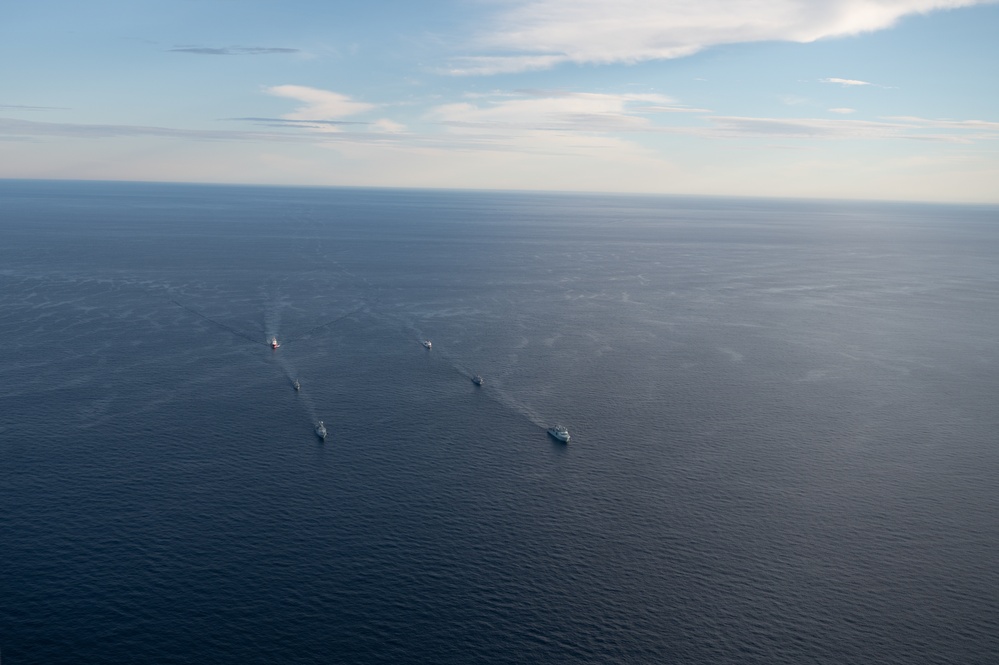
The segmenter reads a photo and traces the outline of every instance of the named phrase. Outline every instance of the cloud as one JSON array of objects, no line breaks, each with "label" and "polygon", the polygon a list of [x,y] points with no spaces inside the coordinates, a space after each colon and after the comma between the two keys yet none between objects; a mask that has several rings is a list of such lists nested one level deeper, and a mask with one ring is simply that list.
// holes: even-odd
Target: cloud
[{"label": "cloud", "polygon": [[377,120],[371,124],[373,130],[384,133],[393,134],[398,134],[406,131],[406,127],[403,125],[386,118]]},{"label": "cloud", "polygon": [[606,0],[502,0],[505,9],[495,16],[493,26],[476,34],[471,42],[480,53],[454,59],[447,71],[455,75],[486,75],[545,69],[564,63],[627,63],[687,56],[715,45],[763,41],[811,42],[819,39],[851,35],[888,28],[905,15],[990,3],[994,0],[767,0],[619,0],[613,3]]},{"label": "cloud", "polygon": [[20,105],[15,104],[11,105],[5,104],[0,104],[0,109],[17,110],[43,111],[56,110],[70,110],[69,107],[58,107],[42,106]]},{"label": "cloud", "polygon": [[474,104],[467,102],[442,105],[434,109],[429,116],[435,122],[466,130],[478,130],[485,128],[504,131],[613,132],[645,131],[653,127],[651,121],[647,116],[652,114],[684,112],[697,113],[705,110],[681,107],[668,97],[658,94],[616,94],[551,91],[521,91],[520,95],[498,94]]},{"label": "cloud", "polygon": [[[374,105],[353,100],[349,96],[334,92],[310,87],[294,85],[281,85],[264,89],[269,95],[293,99],[304,104],[294,111],[281,117],[285,120],[311,122],[336,120],[343,117],[365,112],[374,108]],[[337,127],[328,123],[321,123],[315,128],[327,131],[337,131]]]},{"label": "cloud", "polygon": [[[328,121],[317,121],[299,122],[265,118],[231,118],[227,120],[250,121],[271,126],[277,129],[312,129],[315,124],[335,124],[372,125],[373,131],[317,133],[300,131],[269,131],[253,130],[185,129],[157,126],[113,124],[55,123],[0,118],[0,141],[30,141],[50,139],[162,139],[178,142],[210,142],[221,141],[247,143],[295,143],[304,144],[343,143],[347,142],[384,144],[398,140],[392,132],[399,133],[405,128],[387,120],[370,123],[352,123]],[[416,141],[432,142],[433,138],[415,137]]]},{"label": "cloud", "polygon": [[957,120],[943,119],[933,120],[910,116],[898,116],[887,118],[894,121],[908,123],[933,128],[956,129],[968,129],[992,131],[999,132],[999,122],[976,120]]},{"label": "cloud", "polygon": [[855,109],[843,107],[837,108],[831,108],[827,110],[830,112],[840,114],[845,114],[843,115],[855,113]]},{"label": "cloud", "polygon": [[201,55],[262,55],[289,54],[300,53],[299,49],[278,47],[239,47],[239,46],[216,48],[210,47],[182,46],[169,49],[170,52],[177,52]]},{"label": "cloud", "polygon": [[[688,109],[678,106],[669,98],[656,94],[617,94],[550,91],[519,91],[515,93],[479,94],[468,101],[439,105],[424,118],[445,127],[454,140],[501,149],[511,148],[524,152],[549,151],[594,152],[612,145],[617,149],[639,150],[637,146],[619,138],[632,134],[688,136],[720,140],[776,139],[813,142],[832,140],[914,140],[965,144],[999,139],[999,123],[977,120],[929,120],[913,117],[903,117],[863,120],[840,118],[779,118],[708,115],[704,109]],[[691,113],[689,121],[681,116],[657,117],[659,113],[673,113],[678,109]],[[829,111],[842,115],[851,114],[853,109],[840,108]]]},{"label": "cloud", "polygon": [[[388,118],[353,120],[343,118],[378,108],[337,93],[298,86],[269,87],[268,93],[301,102],[301,107],[282,117],[252,116],[225,119],[250,124],[248,129],[193,129],[137,125],[52,123],[0,118],[0,142],[26,141],[55,144],[71,140],[101,139],[162,141],[177,145],[223,141],[244,144],[291,144],[335,149],[343,156],[354,150],[382,150],[384,155],[435,153],[441,160],[445,154],[502,154],[522,165],[531,155],[543,158],[580,158],[581,162],[608,164],[616,160],[653,165],[662,162],[653,142],[639,141],[638,137],[690,137],[720,141],[752,141],[770,147],[815,148],[825,141],[921,141],[971,144],[999,140],[999,122],[987,120],[935,119],[904,116],[865,120],[849,118],[779,118],[709,115],[706,110],[684,107],[668,96],[655,93],[615,93],[554,90],[497,91],[468,96],[460,102],[437,105],[417,120],[416,130]],[[830,112],[843,114],[849,109],[834,109]]]},{"label": "cloud", "polygon": [[836,140],[874,140],[899,139],[969,144],[976,141],[999,139],[999,122],[977,121],[930,120],[914,117],[893,117],[875,121],[811,118],[766,118],[717,116],[708,118],[711,127],[698,129],[682,128],[680,132],[715,138],[772,138]]},{"label": "cloud", "polygon": [[818,81],[824,83],[838,84],[845,87],[869,86],[874,84],[865,81],[839,78],[823,78]]},{"label": "cloud", "polygon": [[451,61],[451,65],[442,72],[454,76],[476,75],[487,75],[511,73],[533,70],[548,69],[572,59],[564,55],[541,56],[519,55],[521,56],[471,56],[456,58]]},{"label": "cloud", "polygon": [[316,119],[300,120],[281,118],[259,117],[232,117],[223,120],[251,122],[263,126],[289,128],[315,128],[320,126],[368,125],[372,123],[361,121],[327,120]]},{"label": "cloud", "polygon": [[293,141],[297,140],[293,135],[274,132],[255,132],[224,130],[205,130],[183,129],[155,126],[107,124],[59,123],[30,121],[5,118],[0,118],[0,137],[45,137],[95,139],[146,137],[206,141],[243,141],[247,140],[266,141]]},{"label": "cloud", "polygon": [[704,109],[684,108],[667,96],[653,93],[610,94],[553,90],[522,90],[511,92],[496,92],[468,97],[469,101],[439,105],[426,114],[424,120],[443,127],[445,133],[434,136],[439,147],[471,153],[502,153],[521,156],[535,156],[542,159],[580,159],[579,164],[641,163],[658,170],[665,164],[655,151],[630,138],[637,134],[657,132],[656,117],[669,117],[671,123],[688,114],[706,113]]},{"label": "cloud", "polygon": [[807,98],[795,95],[786,94],[780,96],[780,101],[784,104],[790,106],[797,106],[809,104],[812,101]]},{"label": "cloud", "polygon": [[762,118],[750,117],[718,116],[709,118],[713,128],[706,134],[720,138],[738,138],[771,137],[822,139],[867,139],[896,137],[913,128],[910,124],[871,121],[798,118]]}]

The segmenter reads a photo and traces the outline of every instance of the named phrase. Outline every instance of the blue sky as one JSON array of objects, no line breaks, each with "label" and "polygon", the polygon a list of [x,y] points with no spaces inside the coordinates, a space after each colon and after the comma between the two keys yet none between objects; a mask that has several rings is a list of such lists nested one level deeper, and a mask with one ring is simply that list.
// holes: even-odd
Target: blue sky
[{"label": "blue sky", "polygon": [[999,202],[999,4],[994,0],[441,0],[402,2],[208,0],[38,1],[8,3],[0,23],[0,177],[497,189],[529,189],[984,202]]}]

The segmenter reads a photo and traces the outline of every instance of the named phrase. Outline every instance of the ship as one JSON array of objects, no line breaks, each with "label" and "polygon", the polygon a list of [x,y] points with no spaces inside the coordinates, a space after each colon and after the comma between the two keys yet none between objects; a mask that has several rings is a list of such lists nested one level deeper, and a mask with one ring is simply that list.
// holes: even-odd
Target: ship
[{"label": "ship", "polygon": [[480,386],[482,385],[484,381],[482,377],[479,375],[475,375],[471,380],[475,385]]},{"label": "ship", "polygon": [[315,433],[320,439],[324,441],[327,437],[327,431],[323,422],[320,420],[315,428]]},{"label": "ship", "polygon": [[272,337],[271,341],[270,342],[270,347],[273,349],[278,349],[280,345],[277,340],[276,337]]},{"label": "ship", "polygon": [[556,425],[547,429],[547,433],[560,442],[567,443],[570,441],[570,435],[567,429],[561,425]]},{"label": "ship", "polygon": [[425,348],[430,349],[432,348],[432,342],[429,340],[425,340],[421,343]]},{"label": "ship", "polygon": [[300,391],[301,389],[301,385],[298,379],[293,380],[293,386],[296,391]]}]

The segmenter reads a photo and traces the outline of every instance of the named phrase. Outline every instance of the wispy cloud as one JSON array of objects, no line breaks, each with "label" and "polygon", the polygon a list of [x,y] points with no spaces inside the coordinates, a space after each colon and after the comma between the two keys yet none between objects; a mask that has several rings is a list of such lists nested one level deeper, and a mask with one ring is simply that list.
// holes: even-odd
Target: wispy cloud
[{"label": "wispy cloud", "polygon": [[823,78],[818,81],[824,83],[837,84],[846,87],[870,86],[875,85],[869,82],[860,80],[837,78]]},{"label": "wispy cloud", "polygon": [[701,109],[687,109],[661,94],[617,94],[537,90],[496,93],[457,103],[442,104],[428,111],[415,131],[391,119],[353,120],[307,117],[317,115],[348,115],[377,107],[326,91],[313,91],[307,95],[285,89],[286,97],[312,100],[290,115],[303,114],[303,118],[251,116],[226,119],[257,125],[250,129],[188,129],[142,125],[59,123],[0,118],[0,141],[42,141],[70,139],[157,139],[180,143],[191,142],[293,143],[321,146],[368,145],[403,150],[494,152],[525,155],[576,156],[600,159],[657,159],[655,151],[639,144],[638,135],[685,136],[717,140],[752,140],[779,141],[783,147],[812,147],[829,140],[884,141],[910,140],[967,144],[999,141],[999,122],[986,120],[928,119],[908,115],[870,120],[839,118],[777,118],[709,115]]},{"label": "wispy cloud", "polygon": [[704,134],[720,138],[779,137],[805,139],[876,139],[897,137],[914,128],[911,124],[854,120],[840,120],[801,118],[772,118],[721,116],[709,117],[712,127]]},{"label": "wispy cloud", "polygon": [[270,95],[292,99],[303,103],[296,110],[281,117],[285,120],[312,124],[311,129],[330,132],[340,131],[337,124],[327,122],[375,109],[375,105],[357,101],[346,95],[322,89],[296,85],[282,85],[265,88],[265,91]]},{"label": "wispy cloud", "polygon": [[0,137],[31,137],[42,138],[47,137],[93,139],[145,137],[207,141],[279,140],[277,141],[298,140],[293,136],[285,133],[221,130],[206,130],[184,129],[156,126],[115,124],[60,123],[31,121],[5,118],[0,118]]},{"label": "wispy cloud", "polygon": [[565,55],[543,55],[539,56],[525,55],[515,56],[467,56],[453,59],[448,67],[444,69],[442,73],[458,76],[475,75],[487,75],[513,73],[525,71],[548,69],[572,59]]},{"label": "wispy cloud", "polygon": [[[719,139],[846,140],[912,140],[963,143],[999,139],[999,123],[979,120],[930,120],[914,117],[896,117],[867,120],[839,118],[777,118],[710,115],[703,109],[690,109],[679,106],[670,98],[656,94],[615,94],[530,90],[479,95],[469,101],[440,105],[428,114],[427,119],[445,127],[454,136],[487,137],[494,142],[527,143],[521,139],[539,140],[542,136],[549,146],[556,142],[568,144],[583,136],[592,137],[637,134],[667,134]],[[689,120],[675,115],[669,120],[657,119],[657,113],[690,112]],[[853,113],[853,108],[837,108],[828,110],[841,116]]]},{"label": "wispy cloud", "polygon": [[500,94],[472,103],[465,102],[438,106],[429,114],[432,120],[452,127],[473,128],[489,128],[493,130],[584,132],[626,132],[647,130],[653,126],[648,116],[660,113],[697,113],[706,111],[679,106],[669,97],[658,94],[617,94],[552,91],[521,91],[520,95]]},{"label": "wispy cloud", "polygon": [[965,121],[931,120],[914,117],[891,117],[875,121],[817,118],[771,118],[720,116],[708,117],[711,126],[699,130],[694,128],[693,133],[712,138],[760,138],[817,139],[821,140],[836,139],[876,140],[895,139],[957,143],[969,143],[985,140],[999,140],[999,123],[983,121]]},{"label": "wispy cloud", "polygon": [[314,119],[302,120],[283,118],[260,117],[235,117],[231,118],[224,118],[224,120],[250,122],[264,126],[290,128],[315,128],[312,126],[335,126],[358,125],[368,125],[372,123],[361,121],[331,120]]},{"label": "wispy cloud", "polygon": [[180,46],[167,50],[170,52],[176,52],[193,54],[198,55],[273,55],[292,54],[299,53],[300,49],[279,47],[243,47],[239,46],[221,47],[185,46]]},{"label": "wispy cloud", "polygon": [[56,110],[71,110],[67,107],[34,106],[30,105],[6,104],[0,104],[0,109],[17,110],[43,111]]},{"label": "wispy cloud", "polygon": [[[881,141],[925,141],[964,144],[999,140],[999,123],[977,120],[930,120],[914,117],[896,117],[867,120],[840,118],[781,117],[777,118],[710,115],[706,110],[685,108],[666,96],[655,94],[616,94],[532,90],[512,92],[495,92],[490,95],[479,94],[465,102],[439,105],[424,118],[444,127],[454,139],[526,152],[564,150],[568,152],[583,150],[588,153],[608,149],[637,149],[637,144],[623,140],[628,136],[641,134],[687,136],[718,140],[748,140],[765,139],[796,142],[797,147],[817,146],[817,142],[836,140]],[[855,111],[848,108],[835,108],[828,111],[845,117]],[[688,115],[661,116],[678,110],[685,111]]]},{"label": "wispy cloud", "polygon": [[715,45],[763,41],[809,42],[824,38],[852,35],[887,28],[906,15],[989,3],[993,0],[795,0],[621,0],[611,3],[604,0],[504,0],[505,9],[495,17],[491,27],[480,32],[471,43],[478,52],[454,60],[446,71],[455,75],[483,75],[545,69],[564,63],[624,63],[684,57]]},{"label": "wispy cloud", "polygon": [[894,116],[887,118],[890,120],[918,125],[926,127],[965,130],[982,130],[999,132],[999,122],[978,120],[927,119],[913,116]]},{"label": "wispy cloud", "polygon": [[[405,128],[393,123],[349,123],[343,122],[335,124],[372,125],[372,131],[317,133],[309,131],[280,131],[291,129],[310,129],[316,121],[297,123],[273,118],[275,131],[254,130],[198,129],[182,129],[159,126],[115,124],[60,123],[31,121],[7,118],[0,118],[0,141],[43,141],[47,139],[68,139],[93,140],[146,138],[185,142],[302,143],[310,144],[337,143],[383,143],[408,139],[398,135]],[[257,122],[263,124],[272,119],[262,118],[231,118],[230,120]],[[430,141],[418,137],[414,140]]]},{"label": "wispy cloud", "polygon": [[405,125],[385,118],[383,118],[371,123],[372,129],[378,132],[389,134],[400,134],[406,131]]},{"label": "wispy cloud", "polygon": [[369,122],[347,121],[339,119],[344,117],[363,113],[378,108],[375,104],[357,101],[346,95],[331,91],[303,86],[283,85],[266,88],[267,94],[296,100],[304,104],[294,111],[283,115],[280,119],[260,118],[243,118],[247,120],[261,122],[277,127],[296,127],[324,133],[340,132],[343,125],[368,125],[371,131],[378,135],[400,135],[406,132],[406,126],[388,118],[380,118]]},{"label": "wispy cloud", "polygon": [[807,98],[796,95],[786,94],[779,97],[779,98],[782,103],[788,106],[797,106],[809,104],[812,101]]}]

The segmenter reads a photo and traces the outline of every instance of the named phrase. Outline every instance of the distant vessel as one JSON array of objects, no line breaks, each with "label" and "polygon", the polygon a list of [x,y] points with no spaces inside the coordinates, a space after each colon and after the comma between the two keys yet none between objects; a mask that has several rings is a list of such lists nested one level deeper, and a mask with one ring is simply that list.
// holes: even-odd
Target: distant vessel
[{"label": "distant vessel", "polygon": [[475,385],[480,386],[483,384],[483,380],[481,376],[479,375],[475,375],[471,380]]},{"label": "distant vessel", "polygon": [[271,342],[270,340],[270,345],[272,349],[278,349],[280,345],[277,340],[276,337],[272,337]]},{"label": "distant vessel", "polygon": [[432,348],[432,342],[429,340],[424,340],[422,343],[425,348],[430,349]]},{"label": "distant vessel", "polygon": [[293,386],[296,391],[300,391],[301,387],[300,383],[298,379],[294,379]]},{"label": "distant vessel", "polygon": [[570,435],[567,429],[561,425],[556,425],[547,429],[547,433],[560,442],[567,443],[570,441]]},{"label": "distant vessel", "polygon": [[327,435],[327,431],[323,422],[320,420],[315,428],[315,432],[317,436],[321,439],[325,441]]}]

